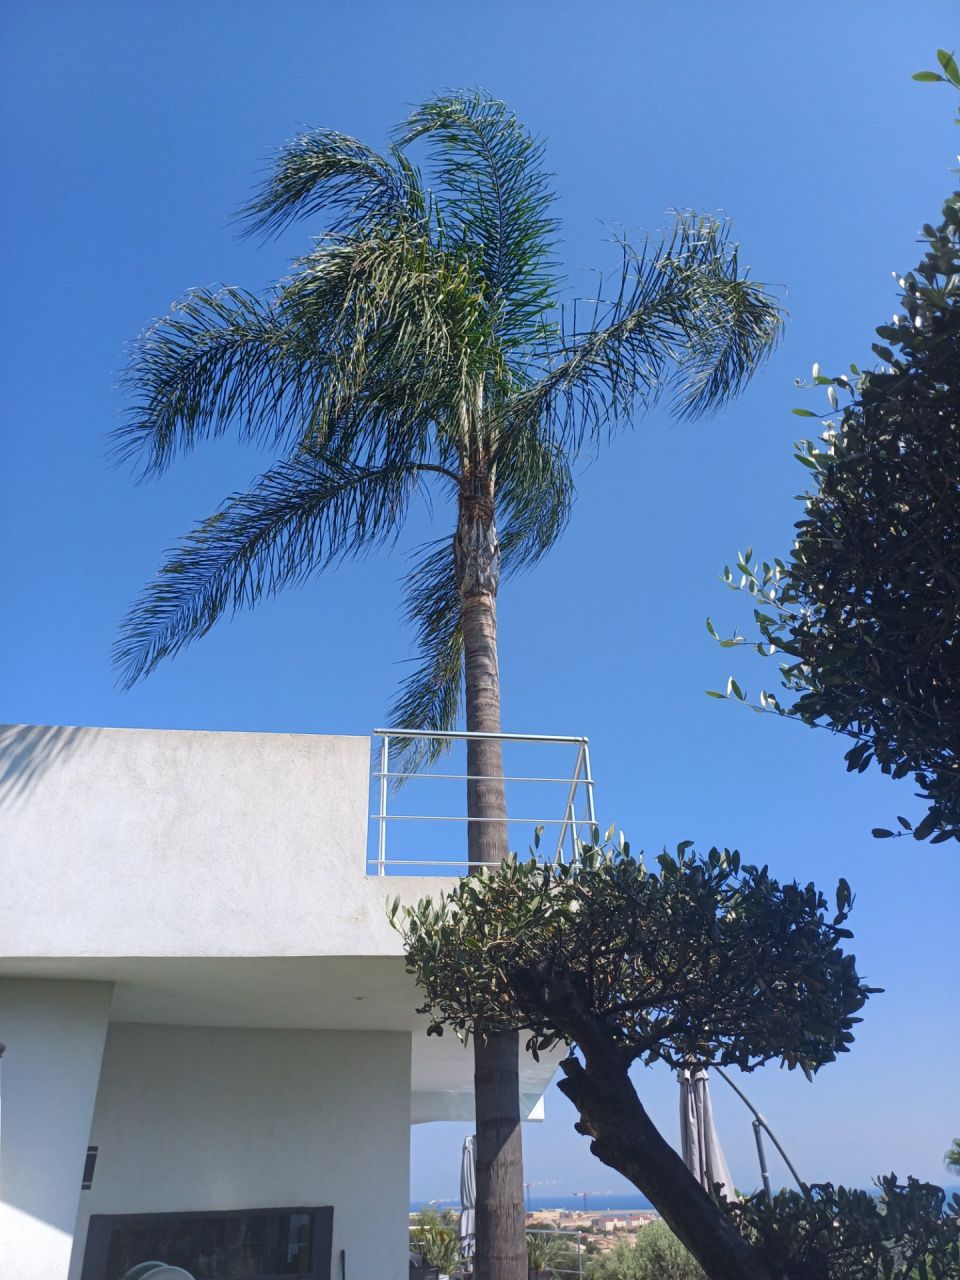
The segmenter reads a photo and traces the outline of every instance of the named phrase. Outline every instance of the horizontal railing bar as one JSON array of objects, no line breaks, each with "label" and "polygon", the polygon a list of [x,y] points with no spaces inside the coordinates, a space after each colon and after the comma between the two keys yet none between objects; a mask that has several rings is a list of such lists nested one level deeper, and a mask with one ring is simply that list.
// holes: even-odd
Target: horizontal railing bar
[{"label": "horizontal railing bar", "polygon": [[456,863],[450,862],[430,862],[403,860],[388,858],[385,862],[379,863],[373,860],[370,865],[377,868],[402,867],[417,867],[424,868],[453,867],[463,869],[469,865],[464,861]]},{"label": "horizontal railing bar", "polygon": [[477,862],[471,862],[464,858],[458,861],[436,861],[425,859],[418,859],[410,860],[393,858],[388,856],[382,863],[375,858],[368,859],[368,865],[388,867],[395,866],[442,867],[492,866],[497,864],[484,864]]},{"label": "horizontal railing bar", "polygon": [[427,772],[384,772],[374,771],[371,776],[377,778],[409,778],[468,781],[527,782],[548,783],[568,783],[575,782],[583,785],[594,786],[593,780],[575,777],[542,777],[515,775],[456,775]]},{"label": "horizontal railing bar", "polygon": [[370,820],[383,821],[405,820],[414,821],[484,822],[519,823],[538,825],[574,825],[581,826],[590,823],[590,818],[576,819],[567,818],[561,819],[518,817],[489,817],[458,815],[434,815],[402,814],[373,812],[369,816]]},{"label": "horizontal railing bar", "polygon": [[566,743],[586,743],[590,740],[584,736],[568,736],[536,734],[495,733],[471,731],[431,731],[377,728],[372,731],[374,736],[382,736],[404,738],[435,739],[492,739],[504,741],[547,742]]},{"label": "horizontal railing bar", "polygon": [[[379,823],[374,841],[379,847],[366,858],[367,875],[408,875],[456,878],[478,871],[484,864],[471,860],[469,851],[453,859],[429,857],[391,857],[386,846],[388,821],[449,822],[462,824],[500,822],[512,827],[521,824],[526,828],[558,827],[562,846],[569,827],[572,846],[569,856],[564,848],[552,858],[546,850],[539,850],[540,861],[575,861],[585,833],[596,826],[593,814],[594,781],[589,766],[589,739],[584,735],[563,735],[383,728],[373,729],[372,736],[381,738],[380,757],[372,761],[371,780],[377,779],[371,802],[376,803],[379,790],[378,810],[369,813],[369,821]],[[454,814],[388,813],[388,782],[430,778],[442,781],[512,784],[564,785],[568,790],[565,817],[549,818],[468,815],[458,811],[460,806],[453,803]],[[405,769],[399,759],[389,759],[390,747],[405,738],[415,742],[452,744],[461,740],[468,744],[473,741],[556,745],[579,748],[573,775],[489,775],[430,771],[428,761],[426,767]],[[576,808],[581,807],[578,787],[583,784],[587,816],[577,817]],[[456,756],[451,763],[456,767],[462,757]],[[402,807],[415,810],[417,804],[411,803]],[[542,809],[554,807],[547,801]]]}]

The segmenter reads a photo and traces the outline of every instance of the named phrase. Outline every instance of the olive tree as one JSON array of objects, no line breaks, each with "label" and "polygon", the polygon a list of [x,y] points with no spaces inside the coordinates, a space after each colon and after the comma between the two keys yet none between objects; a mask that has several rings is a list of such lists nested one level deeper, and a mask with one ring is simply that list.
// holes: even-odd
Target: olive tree
[{"label": "olive tree", "polygon": [[901,1185],[893,1174],[877,1179],[878,1195],[863,1189],[850,1189],[826,1183],[809,1187],[805,1195],[783,1190],[769,1203],[761,1195],[733,1205],[732,1212],[744,1232],[757,1242],[774,1265],[774,1273],[806,1280],[955,1280],[960,1274],[960,1196],[954,1196],[948,1207],[943,1189],[910,1177]]},{"label": "olive tree", "polygon": [[[783,559],[756,560],[748,550],[723,575],[730,586],[752,597],[754,628],[722,639],[724,645],[748,645],[780,661],[780,690],[760,693],[756,706],[848,737],[847,769],[863,772],[873,764],[894,778],[911,777],[929,808],[917,824],[900,817],[900,832],[936,842],[960,838],[960,319],[960,190],[945,202],[939,224],[922,227],[924,254],[916,269],[899,277],[899,296],[892,319],[878,327],[872,349],[878,365],[829,376],[814,364],[813,383],[825,397],[823,414],[802,406],[793,412],[808,419],[821,418],[822,438],[799,442],[797,456],[808,477],[793,548]],[[952,55],[940,50],[941,72],[919,72],[917,79],[943,80],[960,89],[960,72]],[[747,702],[747,693],[731,678],[725,695]],[[873,834],[887,838],[895,832],[880,826]]]},{"label": "olive tree", "polygon": [[587,1270],[587,1280],[704,1280],[704,1272],[686,1249],[663,1222],[653,1222],[638,1230],[633,1239],[621,1239],[612,1248],[590,1264]]},{"label": "olive tree", "polygon": [[633,1064],[662,1062],[675,1069],[716,1064],[751,1071],[771,1059],[811,1074],[849,1048],[859,1011],[873,990],[859,978],[854,957],[843,950],[852,897],[846,881],[839,882],[834,911],[813,884],[780,883],[763,867],[742,865],[738,852],[714,849],[698,858],[687,840],[652,869],[623,847],[590,846],[570,865],[511,860],[466,879],[447,895],[404,908],[395,900],[391,916],[404,937],[407,961],[421,986],[431,1034],[485,1035],[497,1027],[523,1031],[534,1055],[563,1042],[571,1047],[559,1086],[579,1111],[578,1130],[591,1138],[591,1151],[644,1192],[712,1280],[780,1280],[762,1245],[750,1241],[713,1196],[704,1190],[651,1122],[629,1074]]},{"label": "olive tree", "polygon": [[849,1049],[859,1012],[871,994],[845,945],[852,936],[846,925],[853,899],[848,882],[839,880],[834,910],[814,884],[778,883],[764,867],[742,865],[738,852],[714,849],[700,858],[686,840],[651,869],[627,847],[589,846],[572,865],[510,860],[467,879],[447,895],[404,908],[395,900],[390,915],[404,938],[408,967],[423,988],[430,1035],[451,1028],[462,1037],[502,1026],[524,1033],[534,1055],[565,1042],[570,1048],[559,1086],[579,1110],[578,1130],[591,1138],[591,1151],[644,1192],[711,1280],[955,1280],[960,1273],[960,1195],[947,1207],[942,1189],[913,1179],[901,1184],[893,1174],[878,1180],[879,1195],[822,1184],[779,1194],[769,1205],[761,1194],[727,1203],[704,1190],[651,1122],[629,1074],[632,1064],[662,1062],[673,1068],[730,1064],[748,1072],[773,1059],[810,1075]]},{"label": "olive tree", "polygon": [[[750,595],[756,634],[724,638],[725,645],[749,645],[780,660],[781,690],[759,693],[760,710],[789,715],[848,737],[847,769],[864,771],[873,763],[894,778],[912,777],[929,810],[916,825],[903,818],[900,827],[920,839],[960,839],[960,513],[960,191],[945,204],[941,224],[922,229],[927,251],[917,269],[901,278],[899,303],[892,322],[879,326],[873,349],[881,364],[877,370],[828,377],[815,365],[813,381],[828,394],[822,440],[800,442],[797,454],[810,479],[791,552],[785,559],[755,560],[748,550],[723,575],[731,587]],[[731,679],[726,695],[745,701],[748,694]],[[817,417],[813,410],[799,409],[801,416]]]}]

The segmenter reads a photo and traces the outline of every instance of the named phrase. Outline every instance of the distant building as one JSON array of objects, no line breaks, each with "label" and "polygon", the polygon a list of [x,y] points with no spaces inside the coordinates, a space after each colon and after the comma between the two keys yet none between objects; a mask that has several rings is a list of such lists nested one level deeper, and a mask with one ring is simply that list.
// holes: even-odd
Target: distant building
[{"label": "distant building", "polygon": [[654,1210],[630,1210],[626,1211],[610,1211],[592,1216],[591,1221],[591,1229],[595,1232],[611,1233],[620,1230],[634,1229],[657,1219],[659,1215]]}]

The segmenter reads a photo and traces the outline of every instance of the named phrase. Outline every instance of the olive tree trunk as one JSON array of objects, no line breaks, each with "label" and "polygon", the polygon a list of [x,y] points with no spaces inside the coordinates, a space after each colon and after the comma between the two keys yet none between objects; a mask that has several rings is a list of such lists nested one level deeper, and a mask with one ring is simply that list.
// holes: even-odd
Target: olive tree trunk
[{"label": "olive tree trunk", "polygon": [[[478,1280],[527,1280],[527,1270],[518,1073],[519,1039],[516,1032],[502,1032],[474,1040],[477,1188],[475,1273]],[[496,619],[496,597],[499,580],[499,547],[494,519],[492,484],[482,494],[462,494],[453,554],[462,604],[467,729],[471,732],[497,734],[501,729]],[[500,863],[509,853],[501,743],[496,739],[467,739],[468,795],[468,859],[470,870]]]},{"label": "olive tree trunk", "polygon": [[558,1085],[579,1111],[578,1131],[592,1138],[591,1152],[641,1190],[704,1270],[709,1280],[782,1280],[782,1273],[742,1237],[652,1123],[630,1080],[628,1063],[613,1051],[585,1051],[585,1065],[571,1057],[561,1064],[565,1077]]}]

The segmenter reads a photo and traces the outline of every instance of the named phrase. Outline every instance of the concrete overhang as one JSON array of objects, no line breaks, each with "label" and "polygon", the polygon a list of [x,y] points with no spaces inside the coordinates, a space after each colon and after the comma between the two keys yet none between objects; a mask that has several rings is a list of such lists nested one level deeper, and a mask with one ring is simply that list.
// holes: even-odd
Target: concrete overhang
[{"label": "concrete overhang", "polygon": [[[472,1052],[450,1032],[441,1037],[426,1037],[427,1018],[416,1013],[421,995],[399,957],[261,957],[255,958],[84,957],[0,959],[0,977],[106,982],[114,985],[109,1022],[172,1025],[411,1033],[411,1121],[473,1119]],[[520,1057],[521,1112],[526,1119],[542,1119],[542,1098],[563,1052],[542,1055],[539,1063],[522,1051]]]},{"label": "concrete overhang", "polygon": [[[470,1119],[473,1112],[472,1055],[451,1035],[427,1038],[415,983],[404,969],[400,940],[386,918],[386,902],[397,894],[405,904],[450,887],[451,879],[398,876],[382,879],[366,876],[370,741],[363,737],[11,726],[0,728],[0,975],[113,982],[111,1022],[411,1032],[413,1048],[412,1119]],[[524,1111],[534,1115],[558,1056],[536,1063],[524,1053],[520,1067]]]}]

